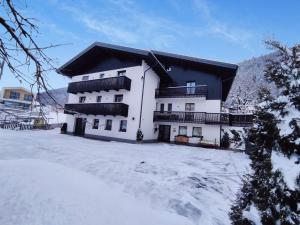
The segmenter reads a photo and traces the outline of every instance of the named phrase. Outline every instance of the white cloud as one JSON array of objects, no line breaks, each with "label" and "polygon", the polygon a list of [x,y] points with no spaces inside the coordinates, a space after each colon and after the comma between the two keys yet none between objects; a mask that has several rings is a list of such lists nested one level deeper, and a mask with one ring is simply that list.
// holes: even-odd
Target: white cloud
[{"label": "white cloud", "polygon": [[202,18],[207,24],[207,29],[196,30],[196,34],[201,36],[204,35],[210,34],[219,36],[228,40],[235,43],[239,44],[243,47],[247,48],[248,46],[248,41],[255,36],[254,35],[251,30],[249,30],[235,26],[234,24],[229,24],[223,21],[221,21],[216,18],[212,15],[212,9],[211,11],[212,6],[208,4],[209,3],[205,0],[193,0],[194,5],[200,14]]},{"label": "white cloud", "polygon": [[60,9],[71,14],[73,19],[85,26],[88,30],[103,36],[111,41],[129,44],[138,44],[148,48],[152,48],[165,49],[171,47],[176,40],[176,37],[180,36],[186,28],[178,23],[167,19],[146,13],[140,9],[130,0],[121,1],[119,0],[110,0],[103,4],[101,8],[93,9],[89,7],[82,6],[79,10],[77,6],[71,5],[66,5],[60,6]]}]

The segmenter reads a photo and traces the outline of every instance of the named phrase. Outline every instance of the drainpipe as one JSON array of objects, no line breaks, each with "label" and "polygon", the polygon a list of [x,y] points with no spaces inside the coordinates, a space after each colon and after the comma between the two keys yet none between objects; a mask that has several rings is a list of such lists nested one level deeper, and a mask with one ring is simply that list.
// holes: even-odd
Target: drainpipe
[{"label": "drainpipe", "polygon": [[[220,120],[221,120],[222,104],[223,92],[222,87],[223,89],[223,82],[227,81],[231,79],[233,79],[233,77],[228,77],[230,78],[227,78],[223,80],[221,80],[220,88],[221,92],[221,96],[220,109]],[[222,123],[220,123],[220,146],[221,148],[221,144],[222,130]],[[230,120],[229,114],[228,112],[228,117]]]},{"label": "drainpipe", "polygon": [[146,76],[146,72],[149,71],[149,70],[157,65],[157,61],[154,65],[150,66],[144,71],[143,75],[142,79],[143,78],[142,92],[141,101],[140,113],[139,118],[139,129],[141,129],[141,124],[142,114],[143,106],[144,92],[145,82]]},{"label": "drainpipe", "polygon": [[223,89],[222,85],[223,87],[223,80],[221,80],[220,85],[221,94],[220,109],[220,129],[219,142],[219,146],[221,149],[221,145],[222,131],[222,123],[221,119],[222,115],[221,117],[222,109],[222,104],[223,92],[222,87]]}]

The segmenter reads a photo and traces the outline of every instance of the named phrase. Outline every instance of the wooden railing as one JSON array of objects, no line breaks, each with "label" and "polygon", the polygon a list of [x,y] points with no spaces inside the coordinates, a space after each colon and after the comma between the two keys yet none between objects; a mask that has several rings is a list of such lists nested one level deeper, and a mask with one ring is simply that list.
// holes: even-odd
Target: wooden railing
[{"label": "wooden railing", "polygon": [[162,112],[158,111],[155,111],[153,121],[168,122],[190,123],[207,124],[221,124],[233,126],[248,126],[252,124],[253,115],[233,115],[225,113],[217,113],[195,112],[173,111],[170,112],[166,111]]},{"label": "wooden railing", "polygon": [[65,104],[65,113],[68,114],[75,114],[80,113],[78,114],[95,115],[105,115],[122,116],[127,117],[128,115],[128,105],[123,103],[84,103],[80,104],[76,103],[78,104]]},{"label": "wooden railing", "polygon": [[200,85],[202,86],[188,87],[187,86],[181,87],[172,87],[156,89],[155,96],[157,98],[166,98],[177,97],[175,98],[182,97],[207,97],[208,90],[208,86],[206,85]]},{"label": "wooden railing", "polygon": [[122,89],[126,90],[130,90],[131,86],[131,79],[125,76],[121,76],[119,77],[112,77],[108,78],[98,79],[83,81],[69,83],[67,92],[75,94],[78,93],[90,92],[90,93],[94,91],[97,92],[101,91],[118,90]]}]

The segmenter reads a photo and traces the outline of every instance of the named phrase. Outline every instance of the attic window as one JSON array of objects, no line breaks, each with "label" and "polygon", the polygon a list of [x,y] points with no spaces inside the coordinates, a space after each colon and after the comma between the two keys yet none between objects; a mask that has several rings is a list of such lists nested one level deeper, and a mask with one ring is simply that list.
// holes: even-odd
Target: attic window
[{"label": "attic window", "polygon": [[121,70],[123,71],[118,71],[117,74],[118,77],[123,76],[127,75],[126,74],[126,70]]},{"label": "attic window", "polygon": [[89,76],[83,76],[82,79],[82,81],[86,81],[89,80]]}]

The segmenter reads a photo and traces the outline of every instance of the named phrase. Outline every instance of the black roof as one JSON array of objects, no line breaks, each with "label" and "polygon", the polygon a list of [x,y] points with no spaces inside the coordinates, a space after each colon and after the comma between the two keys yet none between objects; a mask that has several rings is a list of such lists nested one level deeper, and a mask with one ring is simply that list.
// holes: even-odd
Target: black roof
[{"label": "black roof", "polygon": [[100,57],[105,55],[105,53],[111,52],[122,55],[126,55],[128,57],[135,57],[143,59],[150,65],[152,65],[155,72],[163,78],[168,79],[168,75],[163,65],[160,63],[152,52],[144,50],[121,46],[115,45],[99,42],[95,42],[87,48],[78,54],[59,68],[56,71],[60,74],[71,77],[80,74],[81,68],[88,65],[88,64],[92,64],[94,60],[98,60]]},{"label": "black roof", "polygon": [[159,57],[162,57],[172,59],[175,61],[182,62],[188,62],[201,65],[209,65],[226,69],[238,70],[238,66],[237,65],[228,63],[210,60],[193,57],[187,56],[171,53],[164,52],[153,50],[151,50],[153,53]]},{"label": "black roof", "polygon": [[[76,66],[76,64],[80,64],[80,58],[84,58],[94,54],[98,55],[101,54],[101,51],[112,51],[125,54],[144,59],[148,62],[157,63],[156,69],[160,74],[167,73],[164,66],[163,67],[162,62],[176,62],[187,66],[191,66],[202,67],[203,69],[207,68],[223,70],[225,72],[229,72],[235,74],[237,70],[238,66],[234,64],[227,63],[186,56],[170,53],[153,50],[145,50],[127,47],[116,45],[99,42],[95,42],[87,48],[74,57],[59,68],[57,70],[58,73],[68,76],[72,76],[76,75],[76,69],[79,65]],[[86,59],[84,63],[87,63]]]}]

